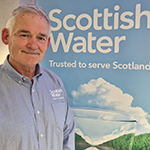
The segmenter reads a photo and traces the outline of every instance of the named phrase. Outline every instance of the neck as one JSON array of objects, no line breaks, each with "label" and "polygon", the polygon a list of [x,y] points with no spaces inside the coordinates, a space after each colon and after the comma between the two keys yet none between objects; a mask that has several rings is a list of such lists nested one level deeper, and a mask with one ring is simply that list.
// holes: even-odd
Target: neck
[{"label": "neck", "polygon": [[35,76],[36,70],[36,65],[32,66],[27,66],[20,64],[19,64],[15,62],[11,62],[9,59],[9,62],[14,69],[19,73],[24,76],[27,77],[33,82],[33,77]]},{"label": "neck", "polygon": [[25,67],[23,68],[19,69],[21,70],[17,70],[20,74],[27,77],[32,81],[33,81],[33,77],[35,76],[35,68],[37,67]]}]

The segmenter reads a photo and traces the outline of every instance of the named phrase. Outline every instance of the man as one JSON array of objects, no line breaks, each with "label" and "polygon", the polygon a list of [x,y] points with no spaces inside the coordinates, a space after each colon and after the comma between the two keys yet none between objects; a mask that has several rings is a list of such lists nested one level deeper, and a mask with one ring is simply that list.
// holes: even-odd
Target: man
[{"label": "man", "polygon": [[62,82],[58,76],[52,72],[45,69],[41,68],[39,64],[42,60],[49,45],[50,41],[50,25],[49,20],[43,10],[35,6],[29,5],[25,6],[22,6],[13,11],[13,12],[7,23],[6,27],[2,31],[2,40],[4,44],[8,45],[9,53],[6,60],[0,67],[0,150],[74,150],[74,121],[73,116],[68,105],[67,96]]}]

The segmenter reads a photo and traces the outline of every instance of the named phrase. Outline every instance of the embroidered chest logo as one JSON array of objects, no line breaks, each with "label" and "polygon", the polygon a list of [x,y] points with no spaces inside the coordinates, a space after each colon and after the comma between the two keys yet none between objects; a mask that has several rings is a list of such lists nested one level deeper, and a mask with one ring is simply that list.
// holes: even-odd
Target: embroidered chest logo
[{"label": "embroidered chest logo", "polygon": [[54,99],[63,99],[64,98],[63,94],[63,90],[61,89],[57,89],[53,90],[49,90],[51,95],[53,98]]}]

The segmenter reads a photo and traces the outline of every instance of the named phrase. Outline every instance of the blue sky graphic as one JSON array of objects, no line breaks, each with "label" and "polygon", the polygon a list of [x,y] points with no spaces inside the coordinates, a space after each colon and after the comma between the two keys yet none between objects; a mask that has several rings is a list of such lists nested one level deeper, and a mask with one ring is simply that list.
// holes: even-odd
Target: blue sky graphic
[{"label": "blue sky graphic", "polygon": [[[150,12],[150,1],[148,0],[143,1],[137,0],[132,1],[128,0],[124,1],[116,0],[87,0],[77,1],[63,0],[65,1],[57,0],[49,2],[48,0],[43,1],[37,0],[37,4],[45,9],[48,15],[52,9],[60,9],[62,13],[53,15],[62,21],[62,27],[57,31],[52,31],[55,43],[59,33],[63,33],[66,43],[70,33],[74,33],[72,41],[68,53],[64,53],[64,49],[62,43],[59,44],[58,51],[54,53],[51,45],[47,52],[45,57],[41,64],[44,67],[53,71],[61,77],[65,85],[68,94],[69,102],[71,107],[82,107],[99,108],[115,110],[127,112],[132,115],[139,114],[139,130],[138,134],[149,132],[150,96],[150,51],[149,49],[150,45],[150,30],[148,27],[148,23],[150,19],[150,13],[148,16],[144,15],[140,18],[140,28],[136,29],[135,27],[136,17],[136,7],[139,3],[141,7],[141,13]],[[86,52],[76,53],[73,50],[73,46],[77,43],[82,43],[82,41],[75,41],[74,39],[79,36],[86,39],[86,48],[88,47],[88,33],[92,33],[93,37],[97,39],[92,41],[92,49],[96,49],[96,53],[91,53],[86,49]],[[97,50],[96,43],[99,38],[105,36],[109,37],[114,45],[110,47],[112,51],[106,54],[102,53]],[[77,17],[84,13],[92,17],[92,25],[88,30],[82,31],[77,28],[76,21]],[[103,81],[108,87],[110,89],[102,95],[107,98],[97,102],[96,96],[99,97],[98,92],[102,89],[95,86],[99,80]],[[121,21],[120,16],[125,12],[131,12],[133,16],[126,16],[126,19],[132,20],[134,25],[131,29],[124,30],[119,27],[122,25],[128,26],[128,24]],[[103,14],[98,23],[102,26],[102,30],[95,30],[93,27],[93,10],[98,8],[98,12]],[[75,20],[72,19],[68,20],[68,26],[76,26],[76,30],[70,31],[66,30],[63,26],[63,18],[69,14],[72,14],[76,16]],[[76,68],[68,67],[56,67],[50,66],[49,60],[59,63],[60,62],[68,62],[72,63],[76,61]],[[103,17],[105,8],[108,8],[108,12],[113,14],[111,18],[110,16],[107,24],[113,28],[110,30],[105,30]],[[115,36],[125,36],[126,40],[120,42],[119,49],[119,53],[114,53]],[[109,63],[110,65],[109,69],[100,67],[98,68],[88,68],[89,63],[93,63],[97,64],[100,63],[103,65]],[[118,29],[114,29],[114,14],[118,12],[119,16],[119,25]],[[124,69],[115,69],[114,62],[117,62],[117,65],[121,64],[124,65]],[[147,66],[147,69],[135,69],[135,65],[139,67],[141,65]],[[87,26],[87,18],[80,21],[83,26]],[[85,68],[79,68],[79,62],[87,64]],[[52,27],[58,26],[55,22],[51,20]],[[88,90],[84,87],[89,87],[89,91],[85,94],[82,89]],[[97,92],[92,95],[91,93],[95,88]],[[115,6],[119,6],[119,11],[114,9]],[[129,64],[131,64],[130,69],[125,67]],[[102,107],[102,102],[105,102],[105,106]],[[113,102],[107,100],[109,99],[114,99]],[[107,49],[109,47],[102,47],[103,49]],[[81,45],[78,49],[83,49]],[[97,103],[101,103],[101,105],[96,105]]]}]

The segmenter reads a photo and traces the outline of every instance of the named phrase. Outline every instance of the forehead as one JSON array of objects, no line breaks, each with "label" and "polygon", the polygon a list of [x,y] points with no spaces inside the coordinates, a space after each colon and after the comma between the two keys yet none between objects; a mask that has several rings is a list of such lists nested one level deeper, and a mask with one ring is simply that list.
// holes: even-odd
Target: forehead
[{"label": "forehead", "polygon": [[35,19],[35,18],[40,20],[43,21],[44,21],[48,23],[47,21],[44,17],[44,16],[34,13],[22,13],[16,16],[17,19],[25,19],[29,18],[30,20],[30,18]]},{"label": "forehead", "polygon": [[37,14],[31,13],[24,13],[22,14],[18,14],[20,15],[16,16],[14,23],[14,28],[13,28],[14,30],[20,28],[25,28],[29,30],[38,30],[36,31],[40,30],[42,31],[42,30],[46,32],[46,30],[49,30],[49,24],[46,19],[42,16]]}]

